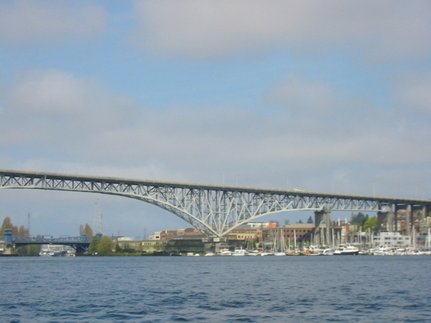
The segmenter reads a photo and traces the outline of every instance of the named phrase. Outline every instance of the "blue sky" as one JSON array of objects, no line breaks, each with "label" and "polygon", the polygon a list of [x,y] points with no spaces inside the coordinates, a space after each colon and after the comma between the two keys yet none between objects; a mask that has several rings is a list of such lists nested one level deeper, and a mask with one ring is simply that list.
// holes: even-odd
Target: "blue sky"
[{"label": "blue sky", "polygon": [[[280,1],[237,0],[233,1],[162,0],[153,1],[5,1],[0,4],[0,168],[102,175],[136,178],[232,184],[361,194],[429,198],[431,189],[431,72],[431,6],[429,1]],[[75,234],[80,223],[94,223],[96,198],[101,199],[107,233],[138,235],[160,229],[186,226],[181,220],[152,206],[117,198],[80,194],[5,190],[0,193],[0,217],[10,215],[17,223],[26,224],[27,213],[31,213],[33,233]]]}]

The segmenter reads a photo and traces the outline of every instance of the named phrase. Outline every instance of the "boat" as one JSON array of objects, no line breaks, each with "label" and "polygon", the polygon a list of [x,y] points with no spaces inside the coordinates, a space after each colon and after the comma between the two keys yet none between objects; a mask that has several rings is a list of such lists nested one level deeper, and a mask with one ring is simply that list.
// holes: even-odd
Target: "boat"
[{"label": "boat", "polygon": [[286,245],[285,241],[284,232],[282,228],[280,228],[276,233],[274,238],[273,245],[273,255],[276,256],[286,256]]},{"label": "boat", "polygon": [[43,247],[39,253],[39,256],[44,256],[57,257],[66,256],[68,252],[66,248],[64,246],[60,245],[48,245],[45,247]]},{"label": "boat", "polygon": [[349,245],[347,246],[341,247],[335,250],[333,254],[336,255],[358,255],[359,253],[359,249],[356,247]]},{"label": "boat", "polygon": [[245,256],[246,254],[246,250],[244,249],[235,249],[233,253],[232,252],[232,256]]},{"label": "boat", "polygon": [[260,255],[260,254],[259,250],[251,250],[246,252],[247,256],[256,256]]},{"label": "boat", "polygon": [[321,255],[326,256],[330,256],[334,255],[334,251],[335,252],[333,249],[327,248],[325,249],[318,254]]},{"label": "boat", "polygon": [[222,256],[231,256],[232,254],[232,252],[227,249],[222,249],[221,251],[220,249],[219,255]]}]

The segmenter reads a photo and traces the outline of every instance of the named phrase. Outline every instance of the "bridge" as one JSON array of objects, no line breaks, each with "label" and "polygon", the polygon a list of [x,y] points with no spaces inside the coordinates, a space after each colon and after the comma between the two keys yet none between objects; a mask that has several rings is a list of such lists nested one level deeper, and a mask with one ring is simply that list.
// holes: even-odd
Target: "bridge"
[{"label": "bridge", "polygon": [[173,213],[211,237],[220,238],[241,225],[263,216],[280,212],[300,210],[315,211],[317,225],[323,220],[328,221],[330,211],[358,211],[384,213],[395,212],[400,209],[408,209],[412,212],[419,209],[426,215],[430,209],[431,200],[350,195],[327,193],[308,192],[297,190],[279,190],[244,187],[211,185],[141,180],[107,177],[85,176],[55,173],[5,170],[0,170],[0,188],[9,189],[32,189],[97,193],[115,195],[135,199],[152,204]]},{"label": "bridge", "polygon": [[34,237],[20,237],[12,238],[12,243],[17,247],[28,245],[66,245],[70,246],[75,249],[77,254],[81,254],[88,250],[91,242],[87,236],[69,237],[51,237],[38,236]]}]

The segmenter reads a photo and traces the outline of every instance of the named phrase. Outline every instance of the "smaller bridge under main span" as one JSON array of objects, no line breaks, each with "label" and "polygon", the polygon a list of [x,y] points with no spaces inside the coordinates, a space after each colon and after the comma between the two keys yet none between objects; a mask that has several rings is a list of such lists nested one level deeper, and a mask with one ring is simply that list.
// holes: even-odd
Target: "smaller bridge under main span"
[{"label": "smaller bridge under main span", "polygon": [[13,244],[17,247],[28,245],[66,245],[70,246],[75,249],[78,254],[80,254],[88,250],[90,245],[91,241],[87,236],[69,237],[52,237],[36,236],[34,237],[17,237],[12,239]]},{"label": "smaller bridge under main span", "polygon": [[53,173],[22,171],[0,170],[0,188],[11,189],[32,189],[97,193],[121,196],[135,199],[150,203],[173,213],[212,237],[222,237],[232,230],[241,225],[263,216],[280,212],[299,210],[307,210],[319,212],[343,211],[386,212],[402,207],[421,208],[427,213],[431,205],[431,200],[361,196],[329,193],[308,192],[296,190],[292,191],[243,187],[239,187],[141,180],[106,177],[87,176]]}]

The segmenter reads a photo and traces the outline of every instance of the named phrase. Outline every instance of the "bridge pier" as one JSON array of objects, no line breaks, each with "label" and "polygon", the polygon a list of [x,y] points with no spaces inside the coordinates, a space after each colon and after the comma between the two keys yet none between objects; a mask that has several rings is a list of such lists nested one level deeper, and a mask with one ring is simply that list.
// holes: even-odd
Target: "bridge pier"
[{"label": "bridge pier", "polygon": [[386,222],[387,214],[390,212],[386,211],[378,211],[377,214],[377,223],[379,230],[382,230],[384,225],[386,225]]},{"label": "bridge pier", "polygon": [[407,234],[411,237],[413,229],[414,222],[413,219],[413,209],[412,205],[407,205],[406,208],[406,226]]},{"label": "bridge pier", "polygon": [[[332,223],[331,216],[331,212],[326,209],[322,209],[324,210],[315,211],[315,228],[314,230],[315,244],[321,244],[329,246],[333,244],[333,239],[331,236]],[[321,227],[321,223],[323,219],[324,227],[324,228]]]},{"label": "bridge pier", "polygon": [[399,208],[398,204],[395,204],[394,209],[394,231],[397,232],[399,231],[398,220],[398,212]]}]

